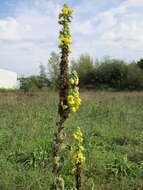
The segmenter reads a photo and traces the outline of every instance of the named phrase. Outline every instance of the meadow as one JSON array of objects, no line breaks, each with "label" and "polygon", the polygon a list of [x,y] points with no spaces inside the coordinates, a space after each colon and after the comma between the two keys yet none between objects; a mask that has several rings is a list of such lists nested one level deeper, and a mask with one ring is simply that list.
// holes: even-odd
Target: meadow
[{"label": "meadow", "polygon": [[[107,92],[81,91],[82,105],[76,114],[71,114],[65,123],[67,135],[66,142],[69,146],[63,156],[66,165],[62,166],[62,175],[65,180],[66,190],[70,190],[74,189],[75,183],[72,173],[73,164],[71,160],[71,155],[70,146],[73,142],[72,133],[78,125],[82,129],[84,136],[84,142],[86,162],[83,171],[83,190],[143,190],[143,104],[143,92]],[[0,94],[0,190],[48,190],[52,181],[51,163],[52,155],[52,148],[53,136],[56,129],[56,123],[58,120],[57,108],[58,110],[58,94],[54,92],[38,92],[25,94],[20,92],[4,92]]]}]

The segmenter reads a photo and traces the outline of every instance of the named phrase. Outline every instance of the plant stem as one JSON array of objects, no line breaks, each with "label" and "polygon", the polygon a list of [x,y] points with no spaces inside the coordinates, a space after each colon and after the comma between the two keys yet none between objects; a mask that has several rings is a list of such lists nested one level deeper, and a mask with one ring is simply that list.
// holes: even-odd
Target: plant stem
[{"label": "plant stem", "polygon": [[77,190],[82,190],[82,186],[81,175],[81,165],[79,162],[76,166],[76,186]]}]

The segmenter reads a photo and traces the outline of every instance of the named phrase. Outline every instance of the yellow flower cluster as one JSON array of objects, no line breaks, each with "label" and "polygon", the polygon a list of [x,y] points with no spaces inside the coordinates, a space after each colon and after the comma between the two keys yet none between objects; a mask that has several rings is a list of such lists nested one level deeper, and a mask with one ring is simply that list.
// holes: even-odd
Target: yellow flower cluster
[{"label": "yellow flower cluster", "polygon": [[83,140],[83,135],[79,127],[76,132],[74,132],[73,136],[75,140],[75,144],[73,148],[73,160],[75,164],[81,164],[85,162],[85,158],[83,154],[84,148],[82,144]]},{"label": "yellow flower cluster", "polygon": [[76,112],[81,104],[81,99],[79,97],[79,91],[78,87],[77,87],[79,83],[79,79],[77,74],[76,71],[73,71],[69,80],[69,87],[70,87],[68,99],[67,101],[70,108],[71,112]]},{"label": "yellow flower cluster", "polygon": [[64,15],[67,15],[71,17],[72,18],[73,13],[73,9],[68,9],[68,8],[67,4],[64,4],[63,10],[62,10]]},{"label": "yellow flower cluster", "polygon": [[83,135],[81,131],[80,132],[80,128],[77,128],[79,129],[75,132],[74,132],[73,136],[75,140],[79,141],[81,144],[83,141]]},{"label": "yellow flower cluster", "polygon": [[76,87],[79,83],[79,78],[77,76],[75,80],[72,78],[69,79],[69,83],[72,85],[74,85],[75,83]]},{"label": "yellow flower cluster", "polygon": [[[69,19],[71,19],[73,14],[73,10],[68,8],[68,5],[66,4],[64,4],[62,11],[59,15],[59,24],[63,25],[63,29],[64,30],[60,31],[60,37],[59,35],[60,43],[59,48],[61,48],[65,45],[67,46],[73,43],[72,42],[70,39],[71,35],[71,33],[69,27],[69,22],[71,22],[71,20]],[[69,46],[68,48],[68,52],[70,52]]]},{"label": "yellow flower cluster", "polygon": [[76,112],[79,107],[79,106],[81,103],[81,99],[77,96],[78,97],[71,95],[69,95],[68,98],[68,104],[71,109],[71,112]]},{"label": "yellow flower cluster", "polygon": [[69,38],[63,37],[65,36],[60,35],[59,39],[60,39],[62,44],[64,44],[64,43],[68,45],[68,44],[72,44],[72,42]]}]

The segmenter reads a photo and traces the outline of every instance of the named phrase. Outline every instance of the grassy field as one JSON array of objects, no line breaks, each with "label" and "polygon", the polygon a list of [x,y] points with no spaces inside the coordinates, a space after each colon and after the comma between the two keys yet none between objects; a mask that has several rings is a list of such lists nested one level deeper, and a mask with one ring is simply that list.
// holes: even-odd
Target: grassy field
[{"label": "grassy field", "polygon": [[[76,114],[72,114],[66,122],[67,143],[72,144],[72,133],[78,125],[81,128],[85,137],[84,142],[86,161],[86,165],[83,174],[84,190],[143,190],[143,93],[139,92],[126,93],[96,92],[81,92],[82,102],[82,106]],[[49,190],[51,181],[51,165],[52,143],[53,135],[56,128],[56,123],[58,119],[57,111],[58,101],[58,95],[52,92],[36,93],[27,95],[18,93],[1,93],[0,96],[0,190]],[[68,149],[65,153],[65,164],[62,171],[65,180],[66,190],[72,190],[75,184],[74,179],[71,172],[72,168],[71,155]]]}]

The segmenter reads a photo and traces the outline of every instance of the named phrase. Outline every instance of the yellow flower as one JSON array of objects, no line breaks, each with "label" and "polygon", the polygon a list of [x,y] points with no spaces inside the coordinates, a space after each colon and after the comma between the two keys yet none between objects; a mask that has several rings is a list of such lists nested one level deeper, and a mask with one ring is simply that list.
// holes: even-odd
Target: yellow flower
[{"label": "yellow flower", "polygon": [[76,171],[76,168],[73,168],[72,171],[72,175],[74,175]]},{"label": "yellow flower", "polygon": [[64,44],[62,42],[59,44],[59,48],[62,48]]},{"label": "yellow flower", "polygon": [[60,35],[59,38],[62,42],[64,38],[64,36]]},{"label": "yellow flower", "polygon": [[79,145],[79,149],[82,151],[84,151],[84,147],[81,145]]},{"label": "yellow flower", "polygon": [[79,107],[79,105],[75,104],[76,111]]},{"label": "yellow flower", "polygon": [[80,128],[76,133],[79,137],[83,137],[83,135],[81,131],[80,132]]},{"label": "yellow flower", "polygon": [[60,35],[59,39],[66,44],[72,44],[72,41],[70,39],[66,38],[65,37]]},{"label": "yellow flower", "polygon": [[71,53],[71,51],[68,47],[68,53]]},{"label": "yellow flower", "polygon": [[83,138],[82,137],[78,140],[82,143],[83,142]]},{"label": "yellow flower", "polygon": [[79,155],[80,161],[81,163],[85,161],[85,156],[84,158],[83,154],[81,154]]},{"label": "yellow flower", "polygon": [[71,110],[74,114],[76,112],[76,108],[74,107],[72,107]]},{"label": "yellow flower", "polygon": [[79,153],[78,156],[80,163],[83,163],[85,160],[85,158],[82,153]]},{"label": "yellow flower", "polygon": [[69,32],[68,31],[68,36],[71,37],[73,35]]},{"label": "yellow flower", "polygon": [[79,95],[77,92],[73,92],[74,97],[77,99]]},{"label": "yellow flower", "polygon": [[78,107],[81,103],[81,99],[78,97],[76,100],[76,104]]},{"label": "yellow flower", "polygon": [[78,137],[76,133],[73,134],[73,135],[76,140],[78,140]]},{"label": "yellow flower", "polygon": [[80,159],[77,153],[75,153],[75,156],[74,154],[73,159],[76,164],[80,163]]},{"label": "yellow flower", "polygon": [[69,8],[65,7],[63,9],[63,13],[66,15],[68,15],[69,10],[67,9]]},{"label": "yellow flower", "polygon": [[74,83],[74,79],[70,78],[69,81],[72,86]]},{"label": "yellow flower", "polygon": [[80,132],[82,131],[78,131],[73,134],[74,138],[80,142],[83,142],[83,134]]},{"label": "yellow flower", "polygon": [[66,38],[65,38],[64,42],[67,44],[72,44],[72,41],[70,39]]},{"label": "yellow flower", "polygon": [[74,154],[72,159],[76,162],[77,158],[77,154]]},{"label": "yellow flower", "polygon": [[73,160],[74,160],[76,164],[81,163],[83,163],[85,160],[85,158],[81,152],[77,153],[75,153],[74,157],[73,155]]},{"label": "yellow flower", "polygon": [[69,95],[68,98],[68,103],[69,105],[73,105],[75,102],[74,101],[74,97],[71,95]]},{"label": "yellow flower", "polygon": [[68,12],[69,16],[72,18],[73,13],[73,9],[70,9]]},{"label": "yellow flower", "polygon": [[75,81],[75,84],[78,85],[79,84],[79,80],[78,77]]},{"label": "yellow flower", "polygon": [[[82,145],[83,137],[83,135],[79,127],[78,127],[77,131],[73,133],[74,138],[78,141],[75,142],[75,146],[74,144],[72,151],[73,149],[73,155],[72,159],[73,159],[75,166],[74,168],[77,168],[75,167],[79,164],[81,164],[85,162],[85,158],[83,154],[84,148]],[[73,168],[73,173],[74,175],[74,171],[75,171]]]},{"label": "yellow flower", "polygon": [[69,40],[71,36],[68,35],[66,36]]}]

